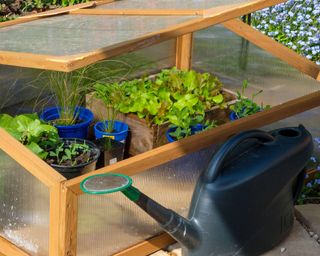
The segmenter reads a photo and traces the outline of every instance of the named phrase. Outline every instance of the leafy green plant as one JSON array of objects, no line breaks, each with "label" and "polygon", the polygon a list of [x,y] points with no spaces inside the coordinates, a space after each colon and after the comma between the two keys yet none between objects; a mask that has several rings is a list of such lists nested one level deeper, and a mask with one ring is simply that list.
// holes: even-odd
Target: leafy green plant
[{"label": "leafy green plant", "polygon": [[41,158],[44,159],[46,158],[48,154],[45,150],[49,147],[52,147],[57,142],[58,138],[58,133],[56,128],[50,125],[45,124],[41,122],[36,114],[28,114],[20,115],[13,117],[9,115],[5,114],[0,114],[0,127],[4,129],[9,133]]},{"label": "leafy green plant", "polygon": [[74,142],[69,144],[63,143],[65,142],[60,142],[58,146],[54,148],[53,148],[48,152],[48,156],[46,161],[50,164],[55,164],[67,166],[74,166],[80,163],[85,163],[89,161],[90,159],[90,148],[86,143],[82,143],[84,144]]},{"label": "leafy green plant", "polygon": [[[211,121],[207,120],[204,124],[201,124],[201,122],[193,120],[189,126],[184,126],[184,127],[172,125],[170,126],[176,128],[174,131],[169,133],[169,135],[177,140],[183,139],[184,138],[193,134],[195,134],[214,128],[218,126],[217,122],[215,120]],[[196,130],[194,127],[197,125],[201,125],[202,127],[202,129],[200,130]]]},{"label": "leafy green plant", "polygon": [[[121,113],[135,113],[140,118],[144,118],[149,125],[155,124],[159,125],[168,122],[180,127],[186,129],[195,121],[200,122],[204,119],[205,111],[210,109],[215,106],[225,107],[226,106],[222,92],[222,84],[216,77],[207,73],[200,74],[194,71],[184,71],[173,68],[164,70],[153,79],[148,78],[144,78],[118,83],[114,83],[111,87],[116,90],[118,94],[113,106]],[[108,84],[102,84],[98,87],[110,87]]]},{"label": "leafy green plant", "polygon": [[230,109],[235,112],[235,114],[238,119],[244,117],[248,116],[261,111],[265,109],[269,109],[270,105],[263,106],[263,104],[259,105],[258,104],[254,102],[255,97],[264,91],[262,90],[258,91],[257,93],[253,93],[251,97],[251,99],[245,97],[244,95],[246,90],[248,86],[248,84],[247,80],[244,80],[243,83],[241,92],[237,91],[237,101],[234,105],[230,106]]}]

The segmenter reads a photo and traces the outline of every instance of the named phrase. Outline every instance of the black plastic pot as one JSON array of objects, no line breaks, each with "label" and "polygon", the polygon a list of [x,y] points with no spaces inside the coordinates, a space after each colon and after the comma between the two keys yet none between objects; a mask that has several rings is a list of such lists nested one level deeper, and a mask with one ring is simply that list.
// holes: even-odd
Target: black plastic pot
[{"label": "black plastic pot", "polygon": [[103,137],[103,138],[98,139],[94,142],[98,147],[101,153],[99,158],[97,162],[97,168],[101,168],[115,163],[119,161],[123,160],[124,156],[125,146],[124,144],[120,142],[107,137]]},{"label": "black plastic pot", "polygon": [[87,140],[75,138],[71,139],[64,138],[62,139],[65,144],[65,145],[69,145],[72,143],[86,144],[90,147],[92,158],[89,162],[73,166],[66,166],[54,164],[50,164],[53,168],[63,175],[65,178],[70,179],[74,178],[88,172],[95,170],[97,161],[100,155],[100,151],[98,147],[92,142]]}]

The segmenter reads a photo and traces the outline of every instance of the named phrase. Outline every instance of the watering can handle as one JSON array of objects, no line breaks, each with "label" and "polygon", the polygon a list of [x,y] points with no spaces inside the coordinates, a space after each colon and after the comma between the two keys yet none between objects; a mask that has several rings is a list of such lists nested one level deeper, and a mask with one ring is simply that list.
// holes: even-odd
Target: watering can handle
[{"label": "watering can handle", "polygon": [[266,132],[259,130],[251,130],[249,131],[243,132],[239,134],[234,136],[225,143],[215,154],[209,165],[208,170],[206,174],[206,179],[211,182],[213,182],[218,176],[223,163],[226,158],[238,145],[246,140],[251,139],[256,139],[263,143],[268,142],[270,142],[274,140],[273,136],[267,132]]}]

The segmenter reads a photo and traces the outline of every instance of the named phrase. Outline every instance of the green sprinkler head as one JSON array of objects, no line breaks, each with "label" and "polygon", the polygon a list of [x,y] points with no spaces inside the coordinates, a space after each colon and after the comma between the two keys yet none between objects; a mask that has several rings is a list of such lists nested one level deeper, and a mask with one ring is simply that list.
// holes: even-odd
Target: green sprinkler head
[{"label": "green sprinkler head", "polygon": [[132,186],[132,179],[128,176],[122,174],[110,173],[105,174],[99,174],[88,177],[81,182],[80,186],[81,190],[88,194],[108,194],[116,192],[121,192],[131,200],[135,202],[140,198],[140,191]]},{"label": "green sprinkler head", "polygon": [[99,174],[88,177],[81,182],[80,186],[83,191],[88,194],[108,194],[116,192],[123,191],[130,187],[132,184],[132,179],[129,177],[125,175],[119,174],[110,173],[106,174]]}]

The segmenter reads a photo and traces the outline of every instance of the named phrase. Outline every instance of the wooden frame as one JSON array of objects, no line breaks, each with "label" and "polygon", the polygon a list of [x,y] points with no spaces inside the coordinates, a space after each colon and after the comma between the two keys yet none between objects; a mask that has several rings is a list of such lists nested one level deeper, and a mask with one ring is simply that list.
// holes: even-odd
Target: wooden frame
[{"label": "wooden frame", "polygon": [[[176,65],[182,69],[189,69],[191,65],[193,32],[221,22],[225,27],[276,56],[302,72],[320,81],[320,71],[318,66],[234,18],[246,13],[278,3],[283,2],[282,0],[256,0],[249,4],[235,5],[205,10],[182,10],[179,15],[187,15],[190,11],[195,15],[203,15],[192,20],[164,30],[157,31],[128,42],[81,55],[62,57],[29,54],[25,53],[0,52],[0,63],[5,64],[26,67],[31,67],[65,71],[70,71],[88,65],[97,61],[149,46],[176,37]],[[41,182],[49,188],[50,194],[49,256],[69,256],[76,255],[77,245],[77,231],[78,197],[83,194],[79,187],[80,182],[91,174],[84,175],[68,181],[46,164],[8,134],[0,128],[0,149],[10,156]],[[320,91],[292,100],[267,110],[188,138],[155,149],[96,171],[96,174],[100,173],[115,172],[133,175],[207,147],[214,143],[221,142],[237,132],[266,125],[298,113],[320,106]],[[106,11],[99,13],[94,9],[82,9],[113,1],[105,0],[81,5],[67,9],[62,8],[54,13],[48,13],[22,18],[2,26],[12,25],[54,15],[69,13],[73,14],[112,15],[135,15],[138,10],[110,11]],[[175,241],[166,234],[161,234],[148,240],[115,254],[115,256],[143,256],[151,253]],[[0,237],[0,254],[23,256],[29,255],[10,242]],[[169,13],[161,11],[146,10],[140,15],[178,15],[178,11]],[[28,60],[31,64],[25,64]]]}]

